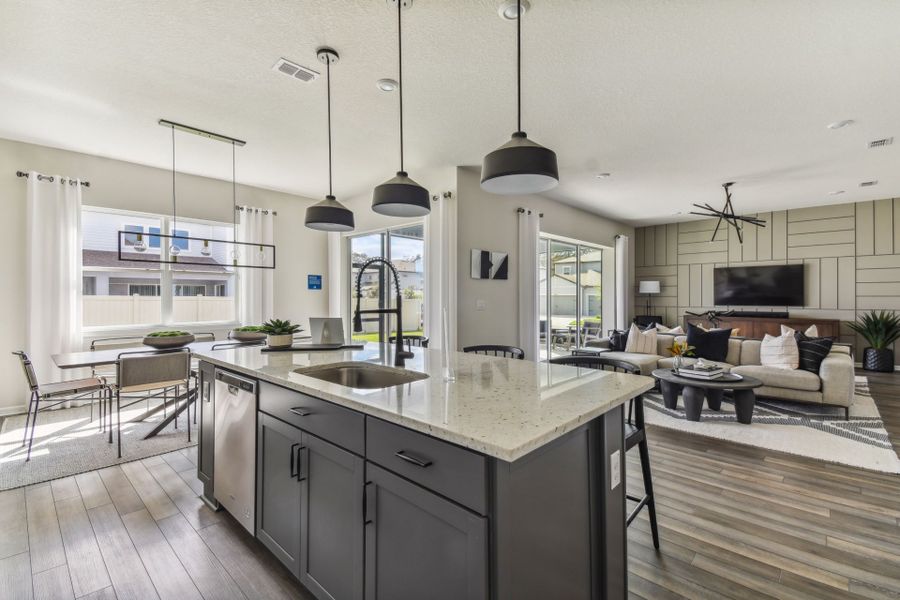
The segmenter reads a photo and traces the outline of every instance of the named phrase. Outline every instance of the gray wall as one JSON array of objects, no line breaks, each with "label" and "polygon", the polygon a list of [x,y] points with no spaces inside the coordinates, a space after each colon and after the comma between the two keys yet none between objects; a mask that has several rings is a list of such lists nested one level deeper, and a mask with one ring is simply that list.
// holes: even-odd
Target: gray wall
[{"label": "gray wall", "polygon": [[[614,327],[615,296],[614,285],[614,254],[615,236],[621,234],[633,236],[634,228],[542,196],[504,196],[487,193],[480,188],[480,169],[471,167],[458,167],[457,172],[458,226],[457,263],[458,299],[458,338],[460,347],[476,344],[518,345],[518,248],[518,225],[516,208],[528,207],[543,213],[541,232],[611,248],[604,255],[602,288],[604,297],[603,314],[604,330]],[[509,256],[509,279],[504,281],[471,279],[470,254],[472,249],[507,252]],[[485,310],[476,310],[477,300],[484,300]]]},{"label": "gray wall", "polygon": [[[693,312],[737,307],[713,306],[713,268],[720,266],[729,266],[801,263],[805,265],[806,307],[788,309],[793,316],[850,320],[870,309],[900,310],[900,202],[899,198],[763,213],[757,215],[768,222],[765,228],[748,227],[744,228],[744,244],[740,244],[733,229],[722,227],[715,241],[710,242],[716,221],[711,219],[639,228],[635,230],[635,291],[640,280],[659,279],[662,283],[662,293],[652,299],[653,314],[662,314],[669,325],[680,321],[686,309]],[[864,344],[843,324],[841,339],[862,348]],[[645,297],[635,295],[636,314],[645,314]],[[787,307],[738,307],[744,309],[783,310]]]}]

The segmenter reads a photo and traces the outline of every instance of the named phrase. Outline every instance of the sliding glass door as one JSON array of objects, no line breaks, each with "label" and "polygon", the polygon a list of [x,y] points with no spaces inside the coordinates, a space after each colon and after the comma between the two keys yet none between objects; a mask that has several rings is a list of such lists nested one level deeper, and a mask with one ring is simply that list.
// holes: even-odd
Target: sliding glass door
[{"label": "sliding glass door", "polygon": [[[419,223],[349,237],[350,265],[350,307],[351,315],[356,305],[356,282],[360,267],[370,258],[382,257],[391,261],[397,269],[402,300],[403,330],[405,334],[422,334],[424,329],[425,300],[424,277],[424,257],[425,253],[424,224]],[[366,269],[361,281],[362,300],[360,305],[364,309],[391,307],[396,306],[396,296],[392,274],[380,262]],[[363,334],[354,334],[354,339],[373,341],[387,338],[397,334],[397,320],[379,315],[363,315]]]},{"label": "sliding glass door", "polygon": [[602,308],[601,282],[602,272],[602,249],[595,246],[546,237],[542,237],[539,243],[538,279],[540,287],[539,309],[540,313],[541,359],[569,354],[575,349],[585,346],[588,342],[601,336],[602,326],[601,320]]}]

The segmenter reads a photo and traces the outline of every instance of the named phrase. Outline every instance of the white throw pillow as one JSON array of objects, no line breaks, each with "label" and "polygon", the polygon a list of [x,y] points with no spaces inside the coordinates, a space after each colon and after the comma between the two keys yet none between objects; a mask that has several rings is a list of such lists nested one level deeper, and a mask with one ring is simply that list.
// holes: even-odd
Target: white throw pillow
[{"label": "white throw pillow", "polygon": [[672,335],[684,335],[684,331],[682,327],[678,326],[674,328],[670,328],[658,323],[654,325],[659,333],[664,333]]},{"label": "white throw pillow", "polygon": [[789,370],[797,369],[799,366],[799,349],[794,334],[794,330],[783,325],[781,327],[781,335],[776,337],[766,334],[761,344],[760,351],[760,365],[765,366]]},{"label": "white throw pillow", "polygon": [[809,326],[805,332],[803,333],[808,337],[817,338],[819,337],[817,327],[814,323],[813,325]]},{"label": "white throw pillow", "polygon": [[644,354],[656,354],[657,344],[657,331],[654,327],[643,332],[636,324],[632,324],[629,330],[628,335],[625,352]]}]

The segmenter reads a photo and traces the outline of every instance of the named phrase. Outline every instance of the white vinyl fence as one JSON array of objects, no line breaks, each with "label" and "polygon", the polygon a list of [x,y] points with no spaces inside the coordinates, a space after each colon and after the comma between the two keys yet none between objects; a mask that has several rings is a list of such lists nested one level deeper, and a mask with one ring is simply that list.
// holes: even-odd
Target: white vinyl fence
[{"label": "white vinyl fence", "polygon": [[[135,296],[83,296],[83,325],[87,327],[150,324],[161,323],[161,297],[133,295]],[[186,296],[173,298],[173,317],[175,322],[196,322],[229,321],[235,319],[235,302],[233,297]]]}]

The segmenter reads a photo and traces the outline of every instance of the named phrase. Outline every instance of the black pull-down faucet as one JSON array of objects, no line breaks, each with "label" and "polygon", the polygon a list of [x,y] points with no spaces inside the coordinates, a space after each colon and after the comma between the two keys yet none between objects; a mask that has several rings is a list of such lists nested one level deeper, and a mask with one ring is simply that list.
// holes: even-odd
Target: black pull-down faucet
[{"label": "black pull-down faucet", "polygon": [[[356,306],[353,319],[353,329],[355,333],[362,333],[363,329],[361,314],[396,314],[397,330],[394,366],[405,367],[405,359],[414,357],[413,353],[404,349],[402,313],[402,300],[398,272],[391,262],[381,257],[376,257],[367,260],[360,268],[357,275],[356,288]],[[382,263],[389,268],[393,275],[396,294],[396,308],[360,309],[360,302],[362,297],[361,286],[361,281],[364,271],[374,263]]]}]

